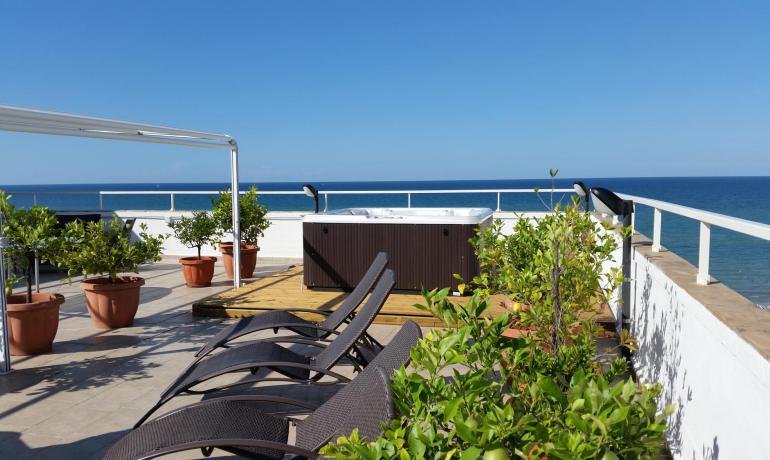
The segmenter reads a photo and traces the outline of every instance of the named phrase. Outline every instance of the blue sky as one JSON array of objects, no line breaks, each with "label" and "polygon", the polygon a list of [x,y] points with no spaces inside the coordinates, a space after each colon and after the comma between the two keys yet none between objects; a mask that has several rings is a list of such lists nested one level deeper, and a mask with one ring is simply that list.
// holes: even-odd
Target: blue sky
[{"label": "blue sky", "polygon": [[[559,167],[563,177],[720,175],[770,175],[770,3],[717,1],[473,2],[250,1],[14,2],[4,0],[0,17],[0,103],[229,133],[239,140],[244,181],[474,179],[544,177],[548,168]],[[0,133],[0,183],[62,183],[227,181],[226,153],[178,147],[21,134]]]}]

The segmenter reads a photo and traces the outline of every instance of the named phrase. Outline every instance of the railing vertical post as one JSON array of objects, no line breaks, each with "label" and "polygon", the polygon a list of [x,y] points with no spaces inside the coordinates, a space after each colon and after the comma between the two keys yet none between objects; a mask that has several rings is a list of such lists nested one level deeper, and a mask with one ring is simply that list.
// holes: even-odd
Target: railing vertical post
[{"label": "railing vertical post", "polygon": [[324,193],[324,212],[328,211],[328,193]]},{"label": "railing vertical post", "polygon": [[497,212],[501,211],[501,192],[498,191],[497,194],[497,201],[496,210]]},{"label": "railing vertical post", "polygon": [[99,210],[102,211],[104,210],[103,194],[100,191],[98,196],[99,198]]},{"label": "railing vertical post", "polygon": [[411,208],[412,196],[410,191],[408,194],[407,192],[407,207],[410,208]]},{"label": "railing vertical post", "polygon": [[700,222],[700,234],[699,249],[698,268],[697,283],[703,285],[708,285],[710,281],[709,269],[710,255],[710,243],[711,225],[704,222]]},{"label": "railing vertical post", "polygon": [[662,213],[660,209],[654,207],[653,218],[653,237],[652,252],[661,252],[661,235],[662,217]]},{"label": "railing vertical post", "polygon": [[37,194],[35,193],[34,192],[32,196],[33,200],[33,206],[36,206],[37,204]]},{"label": "railing vertical post", "polygon": [[175,197],[174,193],[170,193],[170,210],[173,211],[175,210]]}]

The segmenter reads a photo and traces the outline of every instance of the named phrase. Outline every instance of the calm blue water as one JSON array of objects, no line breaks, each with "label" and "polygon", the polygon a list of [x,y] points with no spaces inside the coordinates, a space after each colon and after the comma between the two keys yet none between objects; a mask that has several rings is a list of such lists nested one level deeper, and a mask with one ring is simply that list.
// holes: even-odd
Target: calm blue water
[{"label": "calm blue water", "polygon": [[[601,186],[616,191],[658,199],[770,224],[770,177],[709,177],[703,178],[600,178],[584,180],[589,186]],[[760,305],[770,304],[770,243],[714,227],[712,235],[711,270],[713,276]],[[107,184],[0,186],[9,192],[44,191],[56,194],[38,196],[38,203],[59,210],[98,210],[97,196],[64,194],[60,192],[148,190],[221,190],[229,186],[222,183],[170,184]],[[480,189],[550,187],[549,180],[464,180],[459,181],[343,182],[314,182],[318,190],[397,190]],[[663,244],[693,263],[697,263],[698,225],[695,221],[663,213]],[[412,206],[496,207],[496,194],[444,195],[440,194],[412,195]],[[338,195],[329,197],[329,209],[357,206],[406,206],[406,195]],[[161,195],[139,196],[104,196],[105,209],[170,209],[169,197]],[[265,196],[261,200],[270,210],[311,210],[313,205],[311,199],[302,195],[292,196]],[[533,194],[503,194],[501,204],[503,210],[527,211],[545,209]],[[176,196],[175,209],[210,209],[210,196]],[[636,226],[641,233],[652,235],[652,210],[643,206],[637,206]],[[260,190],[301,190],[301,182],[257,184]],[[13,201],[21,206],[31,205],[31,197],[17,194]],[[556,188],[571,188],[573,179],[556,180]]]}]

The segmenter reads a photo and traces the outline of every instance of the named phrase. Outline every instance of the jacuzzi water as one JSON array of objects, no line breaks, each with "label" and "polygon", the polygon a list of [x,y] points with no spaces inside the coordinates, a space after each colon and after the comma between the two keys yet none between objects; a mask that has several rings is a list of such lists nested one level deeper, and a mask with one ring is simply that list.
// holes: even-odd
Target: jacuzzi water
[{"label": "jacuzzi water", "polygon": [[302,222],[315,223],[383,223],[416,224],[480,224],[492,216],[493,212],[490,208],[347,208],[316,214],[305,215]]}]

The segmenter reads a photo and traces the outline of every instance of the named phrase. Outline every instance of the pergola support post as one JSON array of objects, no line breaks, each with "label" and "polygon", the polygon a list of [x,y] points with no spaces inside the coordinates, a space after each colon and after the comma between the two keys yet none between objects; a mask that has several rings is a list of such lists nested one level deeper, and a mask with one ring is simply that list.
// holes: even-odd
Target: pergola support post
[{"label": "pergola support post", "polygon": [[0,346],[2,349],[2,362],[0,362],[0,374],[4,374],[11,371],[11,362],[9,344],[8,317],[7,312],[7,302],[5,294],[6,273],[4,263],[4,255],[3,250],[6,245],[6,241],[3,237],[2,226],[2,216],[0,216],[0,321],[2,321],[2,327],[0,327]]},{"label": "pergola support post", "polygon": [[233,257],[233,281],[235,289],[240,287],[241,281],[241,234],[240,230],[239,187],[238,154],[238,148],[235,142],[231,141],[232,148],[231,151],[231,181],[232,203]]}]

